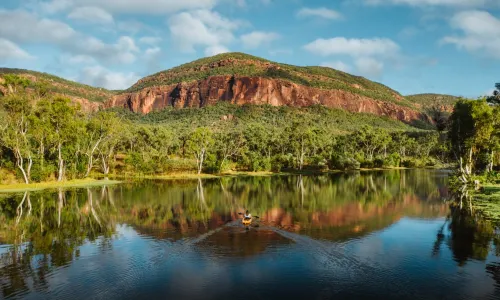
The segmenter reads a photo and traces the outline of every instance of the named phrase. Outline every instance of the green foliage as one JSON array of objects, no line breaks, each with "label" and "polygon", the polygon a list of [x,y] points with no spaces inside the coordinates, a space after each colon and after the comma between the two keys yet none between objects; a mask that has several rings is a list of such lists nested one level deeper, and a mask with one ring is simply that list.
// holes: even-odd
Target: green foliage
[{"label": "green foliage", "polygon": [[416,94],[414,95],[409,95],[404,97],[409,101],[420,105],[424,107],[431,107],[437,105],[452,106],[461,98],[454,96],[450,95],[438,94]]},{"label": "green foliage", "polygon": [[394,120],[369,114],[358,114],[317,106],[305,108],[220,104],[199,109],[170,109],[145,115],[137,115],[124,110],[114,109],[85,114],[68,99],[48,95],[42,96],[27,92],[8,95],[2,98],[2,110],[7,118],[5,124],[1,124],[0,167],[22,179],[37,181],[82,178],[100,173],[105,175],[156,175],[182,173],[219,173],[231,171],[263,171],[349,169],[364,167],[398,167],[401,160],[412,158],[418,159],[438,153],[438,134],[432,131],[419,130]]}]

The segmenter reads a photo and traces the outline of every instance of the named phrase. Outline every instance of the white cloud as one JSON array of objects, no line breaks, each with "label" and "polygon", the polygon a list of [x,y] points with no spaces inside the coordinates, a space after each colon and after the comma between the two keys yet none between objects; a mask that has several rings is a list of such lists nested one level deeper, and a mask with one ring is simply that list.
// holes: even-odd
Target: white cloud
[{"label": "white cloud", "polygon": [[114,72],[100,66],[93,66],[91,67],[87,67],[83,69],[79,77],[79,80],[84,83],[93,86],[101,87],[114,90],[119,89],[125,89],[129,87],[135,83],[140,78],[137,74],[130,72],[128,73]]},{"label": "white cloud", "polygon": [[12,11],[0,10],[0,36],[9,38],[16,41],[25,42],[47,42],[56,43],[64,41],[73,37],[76,35],[76,31],[65,23],[58,21],[42,18],[30,13],[22,11]]},{"label": "white cloud", "polygon": [[230,52],[230,50],[224,46],[218,45],[214,45],[216,46],[211,46],[207,48],[206,48],[204,52],[206,56],[213,56],[218,54]]},{"label": "white cloud", "polygon": [[217,4],[218,0],[139,0],[141,1],[135,0],[52,0],[47,2],[41,2],[40,6],[43,11],[54,13],[66,10],[72,7],[89,6],[99,7],[112,13],[127,14],[146,14],[161,15],[185,10],[204,9],[211,9]]},{"label": "white cloud", "polygon": [[442,43],[452,44],[456,45],[459,49],[464,49],[467,51],[480,53],[495,58],[500,59],[500,19],[496,18],[488,12],[484,11],[470,10],[472,11],[464,11],[456,14],[451,18],[450,23],[452,28],[462,31],[462,36],[447,36],[442,39]]},{"label": "white cloud", "polygon": [[466,7],[473,7],[484,6],[495,3],[494,0],[364,0],[366,4],[371,5],[379,5],[392,4],[399,5],[422,6],[443,6]]},{"label": "white cloud", "polygon": [[14,43],[8,40],[1,38],[0,39],[0,61],[3,61],[9,59],[32,59],[33,57]]},{"label": "white cloud", "polygon": [[364,75],[370,77],[379,77],[382,75],[384,64],[381,62],[369,57],[362,57],[355,60],[355,65],[358,71],[361,75]]},{"label": "white cloud", "polygon": [[332,62],[325,62],[321,64],[321,66],[326,67],[332,68],[338,70],[349,73],[352,69],[349,65],[341,61],[334,61]]},{"label": "white cloud", "polygon": [[334,10],[329,9],[322,7],[320,8],[303,8],[298,11],[297,16],[300,17],[317,17],[332,20],[337,20],[342,19],[342,14]]},{"label": "white cloud", "polygon": [[280,55],[289,55],[293,54],[293,50],[289,49],[274,49],[269,51],[269,54],[273,56]]},{"label": "white cloud", "polygon": [[254,49],[259,47],[265,44],[268,44],[277,39],[280,37],[277,33],[271,32],[253,31],[253,32],[246,34],[245,34],[240,37],[244,47],[250,49]]},{"label": "white cloud", "polygon": [[160,37],[148,36],[144,36],[146,37],[141,37],[139,40],[140,43],[150,45],[155,45],[159,44],[162,40]]},{"label": "white cloud", "polygon": [[238,21],[229,20],[219,15],[218,13],[206,10],[198,10],[196,11],[179,13],[171,17],[168,22],[172,38],[181,51],[188,52],[194,52],[196,46],[201,46],[207,48],[215,49],[223,47],[229,44],[235,39],[233,32],[243,24]]},{"label": "white cloud", "polygon": [[52,14],[69,9],[74,4],[72,0],[53,0],[48,2],[44,1],[40,2],[38,10],[43,12],[45,13]]},{"label": "white cloud", "polygon": [[91,64],[95,63],[95,59],[87,55],[63,55],[59,60],[61,64],[65,65],[66,64],[76,65],[81,64]]},{"label": "white cloud", "polygon": [[87,55],[92,57],[105,63],[130,63],[135,61],[135,54],[139,51],[132,38],[126,36],[120,37],[116,43],[112,44],[106,43],[99,39],[76,31],[68,25],[62,22],[38,17],[37,15],[22,11],[12,11],[0,10],[0,36],[19,43],[45,43],[59,47],[63,50],[74,55]]},{"label": "white cloud", "polygon": [[156,59],[161,53],[161,48],[157,47],[152,47],[154,48],[149,48],[145,51],[144,56],[146,59],[147,60],[152,61]]},{"label": "white cloud", "polygon": [[347,39],[343,37],[335,37],[337,38],[325,39],[318,39],[303,47],[311,53],[323,56],[340,55],[348,55],[356,57],[377,55],[382,56],[390,56],[399,52],[400,47],[396,43],[389,39],[384,38],[364,39]]},{"label": "white cloud", "polygon": [[109,24],[114,22],[113,16],[106,11],[98,7],[86,7],[79,7],[74,9],[68,16],[69,20],[70,19],[78,20],[90,23]]}]

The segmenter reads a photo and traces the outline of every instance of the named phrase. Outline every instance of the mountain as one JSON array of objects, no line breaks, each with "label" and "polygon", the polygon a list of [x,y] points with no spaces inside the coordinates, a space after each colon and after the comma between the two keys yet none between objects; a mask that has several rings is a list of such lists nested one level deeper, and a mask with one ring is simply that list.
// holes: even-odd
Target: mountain
[{"label": "mountain", "polygon": [[360,77],[326,67],[301,67],[274,62],[242,53],[227,53],[201,59],[145,77],[125,91],[111,91],[82,84],[44,73],[18,69],[0,69],[0,79],[8,74],[15,74],[29,79],[34,84],[43,83],[51,93],[67,96],[87,110],[91,111],[101,108],[123,107],[134,112],[146,114],[155,110],[161,110],[167,107],[201,107],[222,102],[240,105],[248,104],[302,107],[318,105],[359,113],[369,113],[410,123],[416,121],[428,121],[424,103],[428,98],[417,95],[406,98],[396,91],[382,84]]},{"label": "mountain", "polygon": [[315,105],[322,105],[332,108],[338,108],[353,112],[362,112],[385,116],[403,121],[427,120],[427,118],[414,103],[405,99],[402,95],[386,86],[363,78],[325,67],[301,67],[278,63],[241,53],[226,53],[201,59],[143,78],[128,89],[114,96],[105,103],[105,107],[123,107],[135,112],[145,113],[171,106],[179,108],[184,107],[201,107],[223,101],[239,105],[248,104],[267,104],[275,106],[283,105],[301,107]]},{"label": "mountain", "polygon": [[[27,88],[33,88],[36,84],[45,86],[49,92],[55,94],[67,97],[71,99],[75,102],[80,103],[83,109],[89,111],[94,111],[101,107],[105,101],[109,100],[112,96],[116,94],[116,91],[111,91],[101,88],[97,88],[61,78],[50,74],[27,70],[21,69],[0,68],[0,85],[6,75],[15,75],[29,79],[31,86]],[[0,94],[7,92],[6,88],[0,87]]]}]

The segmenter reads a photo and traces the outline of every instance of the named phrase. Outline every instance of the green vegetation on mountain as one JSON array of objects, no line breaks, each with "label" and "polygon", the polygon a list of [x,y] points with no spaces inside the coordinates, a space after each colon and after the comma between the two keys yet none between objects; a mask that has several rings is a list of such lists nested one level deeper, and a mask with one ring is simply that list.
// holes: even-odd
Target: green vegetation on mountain
[{"label": "green vegetation on mountain", "polygon": [[413,103],[421,105],[423,107],[431,107],[437,105],[452,106],[461,98],[454,96],[450,95],[438,94],[434,94],[428,93],[430,94],[419,94],[404,96],[407,100]]},{"label": "green vegetation on mountain", "polygon": [[144,78],[124,92],[134,92],[148,87],[175,84],[181,82],[189,82],[203,80],[211,76],[223,75],[228,76],[244,76],[282,79],[306,86],[324,89],[338,89],[384,101],[394,102],[401,105],[413,107],[412,103],[406,100],[397,92],[384,85],[369,80],[363,77],[355,76],[326,67],[303,67],[273,62],[257,57],[241,53],[226,53],[200,59]]},{"label": "green vegetation on mountain", "polygon": [[61,78],[50,74],[27,70],[21,69],[0,68],[0,81],[4,80],[10,76],[14,75],[28,80],[30,85],[26,88],[37,89],[43,89],[43,91],[61,95],[62,96],[76,97],[88,100],[92,102],[103,102],[107,100],[117,92],[104,89],[105,88],[98,88],[79,83]]}]

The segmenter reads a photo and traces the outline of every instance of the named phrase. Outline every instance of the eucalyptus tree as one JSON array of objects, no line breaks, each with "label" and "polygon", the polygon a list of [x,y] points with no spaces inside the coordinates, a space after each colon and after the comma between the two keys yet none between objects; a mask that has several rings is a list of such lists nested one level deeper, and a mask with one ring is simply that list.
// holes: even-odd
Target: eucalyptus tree
[{"label": "eucalyptus tree", "polygon": [[[101,145],[106,142],[113,139],[113,137],[117,135],[120,128],[119,125],[120,121],[115,113],[109,112],[101,111],[90,117],[90,118],[86,124],[86,130],[84,140],[84,155],[87,156],[87,168],[84,176],[88,177],[93,167],[94,157],[104,152],[101,151]],[[112,153],[112,148],[114,148],[114,143],[107,143],[108,148]],[[109,169],[105,166],[105,170],[109,171]]]},{"label": "eucalyptus tree", "polygon": [[482,100],[460,100],[455,105],[454,110],[450,118],[450,126],[448,136],[451,143],[451,149],[459,165],[461,175],[460,178],[466,184],[474,173],[473,169],[476,161],[476,156],[479,152],[490,148],[492,139],[494,140],[497,135],[495,127],[497,118],[493,112],[492,107],[488,105],[486,101]]},{"label": "eucalyptus tree", "polygon": [[30,123],[30,118],[32,111],[31,99],[25,94],[13,94],[3,97],[2,101],[3,107],[6,113],[6,123],[1,136],[2,144],[13,152],[16,161],[16,165],[21,172],[25,183],[29,183],[31,176],[31,169],[33,164],[32,145],[32,127]]},{"label": "eucalyptus tree", "polygon": [[246,150],[246,144],[247,142],[243,133],[240,129],[235,129],[233,130],[225,130],[217,132],[214,137],[218,154],[218,168],[219,172],[223,171],[227,161],[241,157]]},{"label": "eucalyptus tree", "polygon": [[500,83],[496,83],[495,86],[496,89],[493,91],[493,95],[488,97],[487,100],[490,103],[496,105],[500,104]]},{"label": "eucalyptus tree", "polygon": [[203,164],[209,151],[214,150],[210,148],[214,146],[213,132],[207,127],[199,127],[192,132],[189,136],[189,139],[187,143],[188,151],[192,153],[196,159],[197,165],[197,173],[201,174],[203,168]]},{"label": "eucalyptus tree", "polygon": [[81,119],[78,116],[79,112],[79,108],[72,104],[68,98],[57,97],[51,100],[50,106],[47,112],[49,117],[49,129],[53,134],[53,143],[54,151],[57,152],[57,181],[63,181],[65,174],[65,156],[69,159],[76,156],[77,149],[72,153],[63,153],[65,149],[63,148],[70,146],[71,143],[75,143],[78,137],[78,129],[82,127],[78,126]]}]

